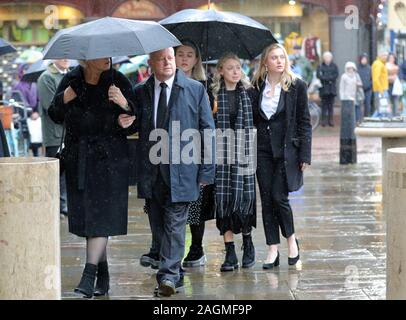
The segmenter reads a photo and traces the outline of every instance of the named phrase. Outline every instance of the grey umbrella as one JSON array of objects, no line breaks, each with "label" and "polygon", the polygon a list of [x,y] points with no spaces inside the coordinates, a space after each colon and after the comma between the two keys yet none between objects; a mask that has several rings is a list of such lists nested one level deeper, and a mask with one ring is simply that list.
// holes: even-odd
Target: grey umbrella
[{"label": "grey umbrella", "polygon": [[62,59],[64,58],[82,60],[89,60],[116,56],[137,55],[146,54],[166,48],[180,45],[180,42],[166,29],[157,23],[150,21],[141,21],[118,18],[106,17],[100,19],[69,28],[61,30],[53,37],[44,49],[44,59]]},{"label": "grey umbrella", "polygon": [[260,23],[250,18],[240,14],[231,12],[219,12],[215,10],[207,10],[188,9],[177,12],[159,22],[175,35],[180,40],[190,40],[196,44],[200,49],[203,61],[219,59],[226,52],[233,52],[243,59],[253,59],[260,54],[265,47],[278,41],[273,36],[270,30]]},{"label": "grey umbrella", "polygon": [[0,39],[0,56],[3,55],[14,52],[18,51],[11,45],[11,44],[1,38]]}]

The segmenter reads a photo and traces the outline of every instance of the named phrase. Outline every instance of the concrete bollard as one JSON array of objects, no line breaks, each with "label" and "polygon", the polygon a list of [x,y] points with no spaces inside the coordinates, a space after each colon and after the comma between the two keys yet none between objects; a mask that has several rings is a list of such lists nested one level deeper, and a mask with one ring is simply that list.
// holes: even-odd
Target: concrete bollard
[{"label": "concrete bollard", "polygon": [[57,159],[45,158],[0,158],[0,295],[0,299],[61,299],[60,231],[59,198],[59,163]]},{"label": "concrete bollard", "polygon": [[387,223],[387,235],[386,239],[387,247],[387,299],[391,300],[406,299],[406,232],[405,234],[406,225],[406,148],[387,149],[386,170],[384,173],[386,177],[385,181],[386,183],[385,187],[386,201],[384,208],[384,213]]}]

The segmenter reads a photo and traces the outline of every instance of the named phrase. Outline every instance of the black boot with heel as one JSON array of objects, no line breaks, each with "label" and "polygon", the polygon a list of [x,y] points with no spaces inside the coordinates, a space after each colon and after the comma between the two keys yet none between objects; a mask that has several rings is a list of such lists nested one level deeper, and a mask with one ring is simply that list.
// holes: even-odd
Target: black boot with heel
[{"label": "black boot with heel", "polygon": [[95,296],[102,296],[107,295],[110,288],[109,284],[110,280],[108,266],[107,260],[102,262],[99,262],[98,266],[97,275],[96,285],[94,293]]},{"label": "black boot with heel", "polygon": [[97,266],[93,264],[87,263],[86,264],[79,285],[76,287],[74,291],[75,293],[83,295],[84,298],[92,298],[94,294],[94,287],[97,269]]},{"label": "black boot with heel", "polygon": [[242,268],[249,268],[255,265],[255,252],[254,243],[253,245],[251,234],[247,235],[243,235],[243,249]]},{"label": "black boot with heel", "polygon": [[234,242],[228,242],[224,244],[226,248],[226,253],[225,260],[221,267],[220,271],[223,272],[227,272],[236,270],[239,266],[238,259],[235,250]]}]

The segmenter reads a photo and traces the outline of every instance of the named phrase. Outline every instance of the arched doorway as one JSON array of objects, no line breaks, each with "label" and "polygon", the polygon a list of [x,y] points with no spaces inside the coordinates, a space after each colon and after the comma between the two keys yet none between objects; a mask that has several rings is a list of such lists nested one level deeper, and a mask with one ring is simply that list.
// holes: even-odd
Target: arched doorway
[{"label": "arched doorway", "polygon": [[112,15],[114,17],[141,20],[160,20],[166,17],[167,15],[160,7],[151,1],[145,0],[130,0],[124,2],[115,9]]}]

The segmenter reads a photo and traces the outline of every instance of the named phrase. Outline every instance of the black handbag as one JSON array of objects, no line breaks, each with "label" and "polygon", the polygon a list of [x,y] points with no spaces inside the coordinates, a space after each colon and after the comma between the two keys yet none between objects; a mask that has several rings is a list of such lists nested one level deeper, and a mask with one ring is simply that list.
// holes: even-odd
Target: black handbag
[{"label": "black handbag", "polygon": [[55,156],[55,158],[59,159],[59,167],[60,175],[62,175],[64,173],[65,169],[65,165],[64,150],[65,152],[64,144],[65,128],[65,124],[64,122],[63,127],[62,135],[59,147]]}]

